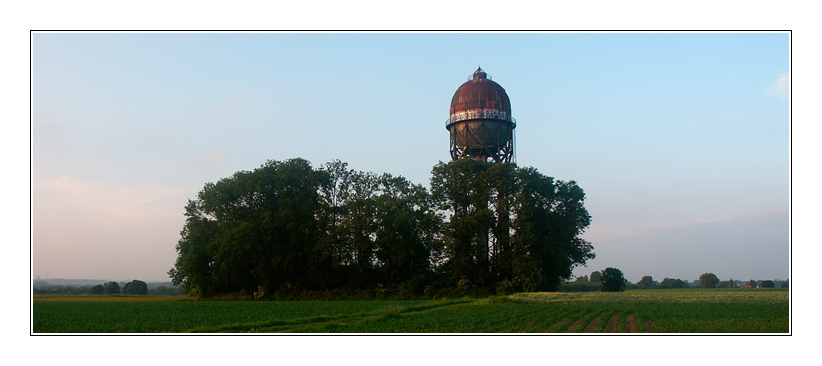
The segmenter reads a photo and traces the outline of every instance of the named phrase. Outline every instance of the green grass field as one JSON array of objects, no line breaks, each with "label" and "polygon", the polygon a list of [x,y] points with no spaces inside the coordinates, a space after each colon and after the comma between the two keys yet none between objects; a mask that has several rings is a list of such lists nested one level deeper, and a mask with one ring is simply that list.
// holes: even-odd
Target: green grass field
[{"label": "green grass field", "polygon": [[406,301],[382,300],[352,301],[298,301],[276,302],[254,301],[197,301],[184,298],[141,296],[38,296],[33,298],[33,333],[163,333],[198,332],[213,333],[232,332],[291,333],[559,333],[567,332],[600,333],[789,333],[789,291],[782,289],[684,289],[679,290],[637,290],[620,293],[530,293],[482,299],[422,300]]}]

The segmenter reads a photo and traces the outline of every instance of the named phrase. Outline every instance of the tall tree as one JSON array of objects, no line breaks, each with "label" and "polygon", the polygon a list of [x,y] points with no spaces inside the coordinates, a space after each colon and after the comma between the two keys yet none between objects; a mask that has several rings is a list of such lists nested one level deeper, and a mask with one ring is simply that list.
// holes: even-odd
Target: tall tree
[{"label": "tall tree", "polygon": [[463,159],[447,164],[441,163],[434,167],[431,181],[433,198],[440,210],[451,211],[450,221],[445,226],[443,241],[446,260],[444,268],[449,274],[453,285],[464,278],[472,284],[488,285],[490,281],[489,237],[492,225],[493,215],[489,207],[492,186],[488,181],[488,171],[492,164],[472,159]]},{"label": "tall tree", "polygon": [[390,286],[404,284],[419,291],[427,285],[495,288],[496,284],[505,281],[505,290],[553,290],[565,279],[570,278],[573,268],[594,257],[592,245],[579,237],[591,221],[583,205],[584,193],[574,182],[555,181],[531,168],[521,168],[508,164],[495,164],[469,159],[435,166],[432,172],[431,192],[400,177],[354,171],[341,161],[333,161],[316,170],[300,158],[282,162],[270,161],[253,171],[243,171],[205,186],[186,206],[186,221],[177,244],[178,259],[169,273],[175,285],[182,285],[186,293],[198,296],[229,292],[253,293],[255,298],[268,294],[297,289],[326,289],[343,287],[371,289],[380,284]]},{"label": "tall tree", "polygon": [[621,270],[609,267],[602,271],[602,286],[601,291],[606,292],[620,292],[625,290],[627,282]]},{"label": "tall tree", "polygon": [[642,277],[642,278],[637,284],[638,287],[644,289],[649,289],[655,287],[655,282],[652,277],[652,276],[647,275]]},{"label": "tall tree", "polygon": [[313,169],[306,160],[293,159],[284,162],[270,161],[252,172],[239,172],[214,184],[206,184],[195,201],[190,201],[186,208],[187,219],[177,246],[178,256],[175,266],[169,273],[175,285],[183,284],[188,293],[204,296],[219,292],[254,291],[259,288],[269,291],[285,286],[298,286],[311,287],[310,268],[317,262],[313,251],[320,236],[318,221],[320,208],[319,187],[327,183],[327,174]]},{"label": "tall tree", "polygon": [[441,219],[433,209],[427,191],[421,186],[412,184],[404,178],[384,174],[380,179],[381,194],[375,198],[375,214],[376,220],[375,243],[376,257],[386,283],[393,284],[405,282],[415,279],[418,286],[424,277],[431,271],[431,256],[438,236]]},{"label": "tall tree", "polygon": [[595,271],[591,273],[590,278],[590,283],[600,283],[601,281],[601,272],[597,271]]},{"label": "tall tree", "polygon": [[124,294],[137,295],[148,295],[148,286],[144,281],[134,280],[133,281],[126,283],[123,287],[122,291]]},{"label": "tall tree", "polygon": [[699,276],[700,283],[701,288],[715,288],[720,282],[719,278],[714,274],[712,273],[705,273]]},{"label": "tall tree", "polygon": [[533,168],[519,168],[517,171],[519,179],[518,184],[521,189],[518,193],[516,203],[514,228],[516,233],[515,242],[536,262],[534,280],[537,288],[543,290],[555,290],[564,279],[570,278],[573,269],[594,257],[593,248],[590,243],[579,237],[590,224],[590,216],[583,205],[585,195],[581,188],[573,181],[556,181],[539,173]]},{"label": "tall tree", "polygon": [[574,182],[555,181],[532,168],[520,168],[506,164],[496,164],[470,159],[463,159],[447,164],[441,163],[434,168],[432,179],[432,195],[439,208],[452,214],[445,227],[444,242],[447,260],[446,268],[453,282],[466,277],[476,284],[485,285],[508,279],[518,283],[525,289],[555,290],[563,280],[571,277],[573,268],[594,257],[592,245],[579,237],[590,223],[590,217],[583,205],[584,193]]},{"label": "tall tree", "polygon": [[119,294],[120,292],[120,287],[118,283],[116,282],[110,281],[112,282],[108,282],[103,285],[104,293],[107,294]]}]

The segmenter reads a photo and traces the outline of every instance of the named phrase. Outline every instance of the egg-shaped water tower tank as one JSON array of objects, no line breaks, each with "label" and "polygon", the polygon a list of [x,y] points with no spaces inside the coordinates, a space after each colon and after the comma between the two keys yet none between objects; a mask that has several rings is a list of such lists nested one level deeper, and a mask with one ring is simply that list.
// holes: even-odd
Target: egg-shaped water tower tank
[{"label": "egg-shaped water tower tank", "polygon": [[490,79],[482,69],[478,68],[473,74],[472,79],[466,82],[459,87],[452,98],[450,109],[450,116],[446,123],[446,127],[450,133],[450,152],[453,161],[464,158],[472,158],[486,161],[491,160],[498,163],[511,163],[515,161],[515,135],[516,121],[511,115],[511,108],[508,95],[500,85]]}]

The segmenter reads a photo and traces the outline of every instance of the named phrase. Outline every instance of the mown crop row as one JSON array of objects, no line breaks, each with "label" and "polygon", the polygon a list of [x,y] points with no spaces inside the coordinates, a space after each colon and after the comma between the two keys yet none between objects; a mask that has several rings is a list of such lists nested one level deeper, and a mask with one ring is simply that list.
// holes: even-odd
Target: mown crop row
[{"label": "mown crop row", "polygon": [[478,299],[395,301],[198,301],[151,297],[35,297],[33,307],[33,333],[130,333],[195,332],[328,333],[649,333],[789,333],[789,291],[711,290],[629,291],[622,293],[537,293]]}]

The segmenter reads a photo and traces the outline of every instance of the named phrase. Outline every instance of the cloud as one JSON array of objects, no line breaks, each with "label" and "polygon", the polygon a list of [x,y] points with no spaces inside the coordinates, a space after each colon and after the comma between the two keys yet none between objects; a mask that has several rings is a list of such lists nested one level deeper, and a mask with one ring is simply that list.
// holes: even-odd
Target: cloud
[{"label": "cloud", "polygon": [[790,97],[790,73],[783,73],[777,80],[765,89],[768,94],[774,96],[781,98],[786,98]]},{"label": "cloud", "polygon": [[159,218],[177,217],[182,214],[182,210],[179,197],[183,194],[182,190],[159,186],[134,186],[120,185],[103,182],[88,181],[74,177],[62,176],[58,178],[35,180],[33,187],[33,200],[38,203],[35,208],[48,211],[53,210],[74,212],[78,215],[84,215],[99,224],[117,222],[139,222],[153,220]]}]

